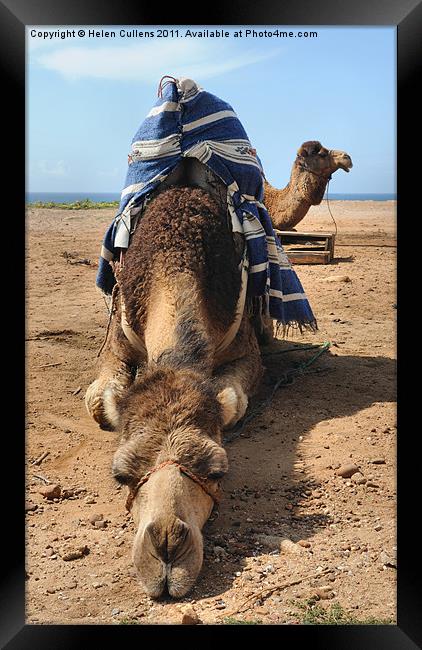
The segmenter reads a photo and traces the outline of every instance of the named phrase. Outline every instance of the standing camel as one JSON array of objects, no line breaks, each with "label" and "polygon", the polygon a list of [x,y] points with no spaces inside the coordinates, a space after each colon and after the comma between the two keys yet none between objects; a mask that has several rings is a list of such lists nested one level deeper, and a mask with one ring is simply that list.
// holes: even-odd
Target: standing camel
[{"label": "standing camel", "polygon": [[298,151],[292,169],[289,183],[282,189],[273,188],[266,180],[264,184],[264,203],[270,215],[273,225],[280,230],[292,230],[307,214],[311,205],[319,205],[323,198],[327,184],[333,173],[339,169],[349,172],[352,167],[352,159],[346,152],[326,149],[317,141],[309,141],[302,144]]}]

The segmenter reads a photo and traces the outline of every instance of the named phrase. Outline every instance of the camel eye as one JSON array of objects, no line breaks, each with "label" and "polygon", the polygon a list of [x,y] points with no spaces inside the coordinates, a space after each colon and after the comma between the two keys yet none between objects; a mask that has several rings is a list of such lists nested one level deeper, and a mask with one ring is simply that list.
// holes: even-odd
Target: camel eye
[{"label": "camel eye", "polygon": [[212,472],[208,474],[208,478],[212,480],[217,480],[221,478],[225,475],[226,472],[222,471],[218,471],[216,472]]},{"label": "camel eye", "polygon": [[328,153],[324,151],[319,151],[318,155],[321,157],[327,157]]}]

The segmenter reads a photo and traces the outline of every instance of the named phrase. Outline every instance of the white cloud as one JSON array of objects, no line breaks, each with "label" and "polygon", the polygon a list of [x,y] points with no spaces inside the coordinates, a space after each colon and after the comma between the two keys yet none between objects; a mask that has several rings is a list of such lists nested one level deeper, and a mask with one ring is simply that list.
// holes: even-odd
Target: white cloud
[{"label": "white cloud", "polygon": [[37,170],[42,174],[48,176],[58,176],[62,177],[68,175],[68,170],[63,160],[60,160],[52,164],[44,160],[40,160],[37,164]]},{"label": "white cloud", "polygon": [[254,50],[236,56],[228,44],[200,41],[172,40],[165,42],[154,41],[120,46],[102,46],[93,48],[79,45],[56,48],[54,51],[41,52],[33,51],[30,56],[30,61],[60,74],[69,79],[96,78],[115,80],[154,83],[166,73],[176,77],[186,76],[200,81],[237,69],[263,61],[278,54],[278,49],[264,53]]}]

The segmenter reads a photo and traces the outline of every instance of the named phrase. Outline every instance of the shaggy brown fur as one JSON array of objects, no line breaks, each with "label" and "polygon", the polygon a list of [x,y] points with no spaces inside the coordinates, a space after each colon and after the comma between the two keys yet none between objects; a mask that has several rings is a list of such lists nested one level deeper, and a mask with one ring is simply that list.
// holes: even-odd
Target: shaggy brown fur
[{"label": "shaggy brown fur", "polygon": [[[236,336],[227,348],[220,350],[220,343],[234,319],[240,288],[240,278],[238,250],[226,222],[227,210],[219,209],[207,193],[200,189],[183,187],[165,190],[151,201],[139,223],[119,274],[119,286],[124,298],[127,320],[145,344],[140,346],[122,337],[119,302],[102,355],[99,376],[88,388],[85,400],[88,411],[102,426],[109,425],[123,434],[114,458],[112,471],[116,479],[134,488],[144,473],[167,460],[175,460],[209,481],[211,487],[218,488],[220,479],[228,469],[227,455],[221,444],[221,429],[236,424],[245,413],[249,397],[255,392],[263,371],[258,344],[246,311]],[[166,465],[153,473],[134,495],[131,510],[137,528],[132,556],[144,589],[152,597],[158,597],[167,585],[169,595],[181,598],[191,588],[201,568],[203,555],[202,528],[212,511],[213,499],[206,490],[185,475],[174,465]],[[139,369],[136,380],[131,370],[134,364]]]},{"label": "shaggy brown fur", "polygon": [[162,367],[149,369],[130,389],[117,406],[120,417],[119,427],[124,433],[113,464],[113,474],[120,483],[135,484],[147,470],[169,459],[176,460],[198,475],[215,477],[223,475],[227,469],[225,454],[219,446],[221,442],[222,409],[215,392],[212,381],[207,381],[198,373],[190,370],[176,371],[171,368]]},{"label": "shaggy brown fur", "polygon": [[[138,225],[125,258],[125,263],[120,277],[128,319],[135,331],[139,334],[145,324],[147,307],[151,289],[151,278],[163,275],[169,283],[176,282],[181,273],[199,279],[203,299],[209,304],[210,313],[227,329],[233,321],[240,288],[240,278],[232,236],[228,228],[226,215],[205,191],[186,187],[169,189],[157,196],[146,209]],[[187,324],[185,324],[182,339],[187,336]]]}]

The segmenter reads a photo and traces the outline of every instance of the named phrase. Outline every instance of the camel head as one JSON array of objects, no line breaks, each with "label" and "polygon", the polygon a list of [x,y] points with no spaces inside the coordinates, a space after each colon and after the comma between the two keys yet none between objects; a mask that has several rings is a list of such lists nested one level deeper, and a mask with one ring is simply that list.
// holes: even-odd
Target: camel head
[{"label": "camel head", "polygon": [[347,172],[353,167],[351,157],[346,152],[335,150],[329,150],[322,146],[319,141],[309,141],[302,144],[297,153],[296,164],[304,169],[322,177],[328,177],[340,168]]},{"label": "camel head", "polygon": [[115,480],[129,487],[128,506],[138,529],[133,544],[132,558],[142,586],[150,597],[156,598],[166,592],[176,598],[182,597],[192,588],[201,569],[203,558],[203,545],[201,529],[209,517],[219,496],[221,480],[228,468],[227,454],[221,445],[221,428],[232,418],[229,389],[216,392],[211,381],[191,370],[156,366],[141,377],[119,401],[110,393],[107,410],[114,427],[122,431],[122,439],[114,457],[112,469]]}]

